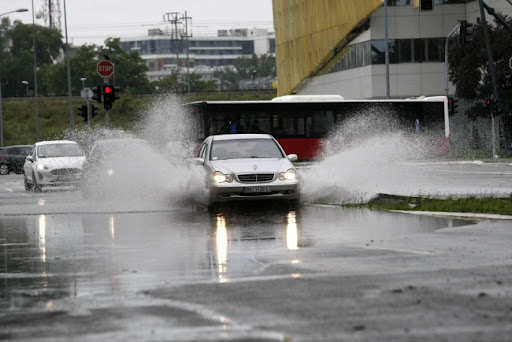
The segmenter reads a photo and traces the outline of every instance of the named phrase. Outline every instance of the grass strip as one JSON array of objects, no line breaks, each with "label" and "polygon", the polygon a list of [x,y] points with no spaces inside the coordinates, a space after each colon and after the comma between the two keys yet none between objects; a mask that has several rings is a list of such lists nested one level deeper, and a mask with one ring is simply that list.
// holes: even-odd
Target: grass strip
[{"label": "grass strip", "polygon": [[381,194],[364,205],[370,209],[383,210],[398,210],[421,211],[455,212],[474,213],[482,213],[508,215],[512,215],[512,198],[482,197],[468,197],[439,199],[422,197],[410,197],[387,195]]}]

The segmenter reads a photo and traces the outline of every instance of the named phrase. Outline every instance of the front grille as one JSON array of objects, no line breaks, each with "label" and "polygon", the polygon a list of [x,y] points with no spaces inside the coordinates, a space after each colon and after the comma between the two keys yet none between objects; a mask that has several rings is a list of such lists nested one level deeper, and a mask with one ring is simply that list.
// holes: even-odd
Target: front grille
[{"label": "front grille", "polygon": [[49,172],[53,175],[60,175],[58,176],[67,175],[74,175],[79,173],[82,171],[78,168],[65,168],[61,169],[55,169]]},{"label": "front grille", "polygon": [[273,180],[274,178],[274,174],[272,173],[256,173],[254,174],[241,174],[237,175],[238,178],[241,183],[252,183],[269,182]]}]

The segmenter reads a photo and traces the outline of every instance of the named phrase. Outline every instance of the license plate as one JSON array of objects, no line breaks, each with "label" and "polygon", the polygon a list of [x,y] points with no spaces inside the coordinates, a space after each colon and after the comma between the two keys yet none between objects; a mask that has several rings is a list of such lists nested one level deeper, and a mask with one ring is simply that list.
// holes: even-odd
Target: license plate
[{"label": "license plate", "polygon": [[78,180],[76,176],[60,176],[56,178],[58,179],[57,180],[61,182],[70,182]]},{"label": "license plate", "polygon": [[271,192],[271,187],[269,186],[253,186],[249,187],[244,187],[243,192],[248,193],[268,192]]}]

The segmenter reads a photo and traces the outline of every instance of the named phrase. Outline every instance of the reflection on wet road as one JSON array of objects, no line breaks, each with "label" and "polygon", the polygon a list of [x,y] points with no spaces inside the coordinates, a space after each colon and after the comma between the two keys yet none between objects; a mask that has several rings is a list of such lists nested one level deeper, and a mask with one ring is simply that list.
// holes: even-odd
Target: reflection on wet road
[{"label": "reflection on wet road", "polygon": [[371,240],[386,239],[396,236],[432,231],[440,228],[464,224],[464,221],[344,208],[323,206],[306,206],[298,209],[252,208],[234,208],[210,212],[198,209],[160,212],[93,214],[54,214],[19,216],[0,216],[0,308],[20,308],[37,304],[51,305],[53,299],[71,296],[86,296],[100,294],[115,295],[132,294],[142,290],[200,282],[227,282],[261,273],[267,267],[266,260],[271,256],[296,261],[295,251],[302,249],[322,249],[328,247],[338,248],[359,242],[362,246]]}]

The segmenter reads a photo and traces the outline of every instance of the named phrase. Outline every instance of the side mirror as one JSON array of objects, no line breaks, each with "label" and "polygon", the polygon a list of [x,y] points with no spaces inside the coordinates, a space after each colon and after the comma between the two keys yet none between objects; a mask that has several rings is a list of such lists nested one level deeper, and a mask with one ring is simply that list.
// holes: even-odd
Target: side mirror
[{"label": "side mirror", "polygon": [[204,161],[205,163],[204,159],[200,158],[193,158],[193,163],[196,165],[204,165]]},{"label": "side mirror", "polygon": [[291,154],[287,155],[287,157],[291,162],[295,162],[298,161],[298,157],[297,154]]},{"label": "side mirror", "polygon": [[32,162],[34,161],[33,157],[30,155],[26,157],[26,160]]}]

